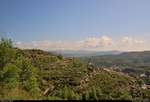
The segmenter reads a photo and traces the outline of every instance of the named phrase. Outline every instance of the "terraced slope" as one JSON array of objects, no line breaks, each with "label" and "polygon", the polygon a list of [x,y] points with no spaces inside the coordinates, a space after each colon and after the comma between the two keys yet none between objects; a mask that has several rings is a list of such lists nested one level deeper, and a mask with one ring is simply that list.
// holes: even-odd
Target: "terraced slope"
[{"label": "terraced slope", "polygon": [[[90,91],[93,87],[99,90],[100,90],[103,95],[103,98],[118,99],[123,96],[125,92],[127,96],[127,98],[131,99],[132,98],[141,97],[140,94],[142,89],[139,86],[136,82],[136,79],[133,78],[118,72],[112,71],[108,71],[101,68],[97,69],[94,66],[92,70],[89,70],[89,65],[80,62],[80,60],[76,58],[61,58],[60,56],[47,53],[43,52],[45,51],[40,51],[40,53],[37,52],[40,50],[36,50],[30,51],[27,50],[22,52],[31,59],[35,66],[39,68],[40,70],[40,74],[39,72],[40,78],[40,87],[42,91],[43,95],[48,96],[54,95],[53,96],[57,95],[57,92],[64,88],[66,85],[70,87],[75,92],[81,96]],[[101,99],[102,97],[98,97]],[[135,96],[133,95],[136,94]]]}]

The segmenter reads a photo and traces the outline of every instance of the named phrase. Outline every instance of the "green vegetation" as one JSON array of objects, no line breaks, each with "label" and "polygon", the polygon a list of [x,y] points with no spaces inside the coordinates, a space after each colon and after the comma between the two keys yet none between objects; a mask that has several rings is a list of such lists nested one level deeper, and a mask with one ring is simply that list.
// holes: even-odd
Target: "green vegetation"
[{"label": "green vegetation", "polygon": [[110,100],[122,100],[120,99],[127,100],[140,99],[144,98],[149,97],[149,90],[144,90],[140,87],[144,84],[141,80],[138,81],[134,78],[123,75],[105,71],[104,70],[96,71],[95,72],[96,68],[94,64],[87,64],[82,62],[79,58],[65,57],[48,52],[36,49],[26,50],[22,50],[17,48],[13,48],[11,40],[1,38],[0,43],[0,91],[0,99],[20,99],[24,100],[33,99],[37,99],[60,100],[103,100],[101,99]]},{"label": "green vegetation", "polygon": [[98,67],[101,66],[109,67],[113,66],[117,66],[123,70],[125,72],[132,75],[133,76],[139,75],[146,72],[150,70],[150,51],[144,51],[142,52],[128,52],[117,55],[106,55],[100,56],[86,57],[82,57],[82,62],[87,63],[90,61],[92,63],[96,66]]},{"label": "green vegetation", "polygon": [[6,93],[8,94],[10,92],[14,89],[17,88],[21,88],[21,90],[30,91],[33,97],[36,92],[37,94],[38,84],[36,76],[37,75],[35,71],[37,68],[34,67],[31,63],[28,58],[25,58],[17,53],[17,50],[12,47],[12,43],[11,40],[4,39],[2,38],[0,42],[0,62],[1,60],[0,67],[0,82],[1,96],[5,98]]}]

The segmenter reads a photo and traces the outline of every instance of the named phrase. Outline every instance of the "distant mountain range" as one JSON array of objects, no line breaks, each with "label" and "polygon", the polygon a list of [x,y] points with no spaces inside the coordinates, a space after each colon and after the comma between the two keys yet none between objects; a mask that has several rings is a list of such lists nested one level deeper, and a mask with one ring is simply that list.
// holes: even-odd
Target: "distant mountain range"
[{"label": "distant mountain range", "polygon": [[64,55],[62,56],[71,57],[86,57],[95,56],[108,55],[117,55],[122,53],[124,52],[118,51],[95,51],[81,50],[56,50],[52,52],[55,52],[53,53]]}]

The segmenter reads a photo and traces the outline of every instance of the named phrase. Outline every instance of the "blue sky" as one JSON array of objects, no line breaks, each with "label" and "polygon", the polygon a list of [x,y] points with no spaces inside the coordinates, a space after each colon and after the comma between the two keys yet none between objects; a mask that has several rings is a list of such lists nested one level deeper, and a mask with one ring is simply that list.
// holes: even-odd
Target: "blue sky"
[{"label": "blue sky", "polygon": [[60,40],[65,41],[73,41],[82,40],[91,37],[95,37],[108,36],[114,39],[119,39],[122,37],[127,37],[140,38],[150,40],[150,12],[149,14],[150,8],[150,0],[0,0],[0,34],[11,38],[16,41],[29,42],[41,40],[45,40],[56,41]]}]

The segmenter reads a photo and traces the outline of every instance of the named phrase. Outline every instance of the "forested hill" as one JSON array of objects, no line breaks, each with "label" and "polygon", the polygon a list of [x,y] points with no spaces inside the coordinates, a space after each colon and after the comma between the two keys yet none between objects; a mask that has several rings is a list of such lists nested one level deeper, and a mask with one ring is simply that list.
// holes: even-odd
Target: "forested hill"
[{"label": "forested hill", "polygon": [[13,48],[11,41],[6,39],[1,39],[0,42],[0,95],[0,99],[26,99],[24,100],[33,99],[37,99],[60,100],[100,100],[104,99],[106,100],[115,99],[113,100],[119,99],[130,100],[137,99],[141,99],[145,97],[149,97],[149,90],[143,90],[141,87],[142,81],[129,77],[126,75],[119,74],[99,68],[92,64],[88,64],[81,62],[79,58],[65,57],[48,52],[43,51],[35,49],[23,50],[17,48]]},{"label": "forested hill", "polygon": [[117,55],[111,55],[97,56],[89,57],[91,58],[86,57],[80,58],[87,62],[89,61],[94,63],[95,65],[100,66],[104,65],[105,66],[110,66],[115,65],[123,67],[135,67],[146,66],[150,66],[150,51],[146,51],[142,52],[128,52]]}]

